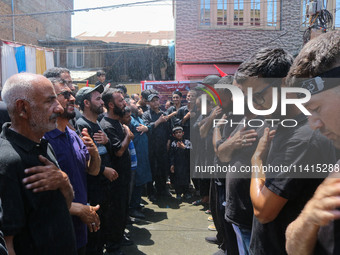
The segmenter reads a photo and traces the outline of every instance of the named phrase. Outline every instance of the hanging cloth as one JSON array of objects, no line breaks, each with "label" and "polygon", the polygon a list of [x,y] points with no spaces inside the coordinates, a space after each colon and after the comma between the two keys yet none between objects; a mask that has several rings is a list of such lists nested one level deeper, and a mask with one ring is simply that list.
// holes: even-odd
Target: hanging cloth
[{"label": "hanging cloth", "polygon": [[14,47],[15,52],[15,56],[17,64],[19,74],[21,72],[26,72],[26,68],[25,51],[25,46]]},{"label": "hanging cloth", "polygon": [[25,50],[26,68],[26,72],[31,73],[36,73],[36,49],[33,47],[29,46],[25,46]]},{"label": "hanging cloth", "polygon": [[14,48],[8,45],[7,42],[3,42],[1,52],[2,76],[2,84],[4,84],[8,78],[15,74],[19,73],[18,72],[17,62],[16,61]]},{"label": "hanging cloth", "polygon": [[47,70],[54,67],[54,58],[53,51],[51,51],[45,50],[46,64],[46,70]]},{"label": "hanging cloth", "polygon": [[37,48],[36,51],[36,73],[39,74],[43,74],[45,72],[46,68],[46,62],[45,51],[42,49]]}]

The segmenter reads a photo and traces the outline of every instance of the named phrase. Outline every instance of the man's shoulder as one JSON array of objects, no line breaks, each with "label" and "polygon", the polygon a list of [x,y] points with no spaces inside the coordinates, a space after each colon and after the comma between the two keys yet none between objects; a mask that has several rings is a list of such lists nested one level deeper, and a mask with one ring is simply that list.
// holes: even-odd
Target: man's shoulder
[{"label": "man's shoulder", "polygon": [[120,123],[119,121],[108,117],[104,117],[100,122],[100,126],[104,129],[118,129],[116,128],[120,127]]},{"label": "man's shoulder", "polygon": [[8,168],[9,166],[13,166],[13,164],[21,162],[21,158],[18,152],[13,146],[10,141],[7,140],[3,138],[0,138],[0,152],[1,150],[0,157],[0,172],[3,171],[4,168]]},{"label": "man's shoulder", "polygon": [[83,116],[81,116],[81,117],[77,119],[76,124],[79,125],[86,126],[84,125],[89,126],[89,123],[87,119]]},{"label": "man's shoulder", "polygon": [[142,119],[144,119],[150,116],[151,116],[151,111],[149,108],[147,111],[143,112],[142,117]]},{"label": "man's shoulder", "polygon": [[181,106],[178,110],[178,113],[185,113],[183,112],[188,111],[188,106],[187,105],[183,105],[185,106]]}]

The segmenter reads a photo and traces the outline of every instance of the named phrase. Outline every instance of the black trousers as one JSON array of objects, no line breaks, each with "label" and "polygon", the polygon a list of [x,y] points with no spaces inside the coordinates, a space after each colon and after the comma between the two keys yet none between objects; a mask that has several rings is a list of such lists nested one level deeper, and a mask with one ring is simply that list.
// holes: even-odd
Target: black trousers
[{"label": "black trousers", "polygon": [[225,206],[222,205],[225,201],[225,186],[223,182],[222,185],[218,185],[215,183],[215,179],[211,179],[210,192],[210,207],[213,219],[217,232],[216,239],[221,243],[220,248],[223,250],[227,250],[227,255],[239,255],[237,241],[235,233],[231,224],[225,220]]},{"label": "black trousers", "polygon": [[[158,151],[150,151],[149,156],[150,165],[152,174],[152,179],[154,183],[155,181],[155,186],[157,194],[160,195],[166,192],[166,183],[168,175],[170,170],[169,166],[168,157],[166,151],[162,152],[163,151],[156,152]],[[148,195],[153,195],[153,190],[149,183],[148,190]]]},{"label": "black trousers", "polygon": [[129,205],[128,201],[129,197],[129,183],[122,185],[123,184],[113,185],[112,187],[109,200],[107,213],[103,217],[104,222],[105,226],[102,230],[102,232],[106,245],[106,250],[109,252],[115,251],[120,249],[122,240],[126,226],[127,222],[128,213]]}]

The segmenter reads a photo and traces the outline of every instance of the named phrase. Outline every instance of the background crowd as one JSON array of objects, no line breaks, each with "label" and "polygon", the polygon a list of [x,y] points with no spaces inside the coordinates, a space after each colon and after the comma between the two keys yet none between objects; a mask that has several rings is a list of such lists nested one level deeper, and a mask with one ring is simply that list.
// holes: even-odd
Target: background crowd
[{"label": "background crowd", "polygon": [[[1,254],[28,254],[104,254],[124,254],[120,247],[133,244],[124,229],[133,218],[144,219],[142,199],[144,193],[152,203],[173,196],[169,188],[170,182],[178,201],[189,201],[196,193],[201,198],[192,205],[205,205],[211,214],[217,234],[213,237],[207,237],[205,241],[218,245],[219,249],[215,254],[339,254],[340,249],[338,240],[339,224],[335,219],[340,218],[339,180],[337,174],[328,174],[336,169],[337,149],[340,145],[339,100],[340,73],[340,32],[329,32],[308,42],[296,58],[281,48],[262,48],[239,66],[234,76],[208,76],[199,84],[190,88],[185,99],[180,91],[173,91],[171,100],[161,107],[158,91],[151,89],[129,96],[124,85],[105,84],[105,72],[99,71],[95,87],[84,87],[77,91],[72,82],[69,69],[51,68],[42,75],[22,73],[10,77],[3,86],[0,108],[0,122],[3,126],[0,141],[0,195],[3,211],[1,229],[3,234]],[[287,104],[284,117],[281,106],[271,112],[275,96],[280,97],[286,87],[301,87],[309,90],[311,97],[304,105]],[[222,176],[203,175],[190,179],[190,169],[196,166],[221,165],[239,170],[246,166],[255,167],[260,171],[246,172],[228,172]],[[308,172],[303,177],[282,171],[266,174],[262,166],[298,166],[302,169],[317,169],[319,164],[328,166],[325,175],[314,175]],[[246,96],[245,115],[234,115],[233,93],[222,85],[237,86]],[[253,127],[243,124],[256,119],[293,119],[297,125],[288,127],[279,122],[272,126],[263,120],[264,125]],[[201,87],[206,85],[215,86],[222,104],[217,107],[211,99],[204,97]],[[249,100],[255,109],[269,112],[264,117],[248,108]],[[224,119],[237,124],[229,125],[217,123],[216,119]],[[300,99],[299,93],[290,93],[287,97],[292,100]],[[205,99],[207,113],[202,113],[202,106]],[[304,114],[302,106],[312,114],[308,117]]]}]

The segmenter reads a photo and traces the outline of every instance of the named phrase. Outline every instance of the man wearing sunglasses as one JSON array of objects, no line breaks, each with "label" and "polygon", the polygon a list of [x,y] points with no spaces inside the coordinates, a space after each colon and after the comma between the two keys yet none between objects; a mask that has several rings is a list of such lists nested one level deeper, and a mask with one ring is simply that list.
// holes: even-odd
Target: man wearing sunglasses
[{"label": "man wearing sunglasses", "polygon": [[[43,75],[47,78],[58,78],[62,80],[64,84],[68,86],[74,97],[76,90],[75,92],[76,89],[73,83],[70,72],[67,68],[55,67],[54,67],[45,71]],[[81,117],[81,115],[80,111],[76,108],[74,108],[75,116],[69,120],[69,127],[75,131],[79,135],[80,135],[80,131],[76,123],[76,120]],[[70,95],[65,95],[68,96]]]},{"label": "man wearing sunglasses", "polygon": [[45,138],[49,141],[55,151],[58,162],[61,167],[68,175],[74,190],[75,196],[70,209],[70,213],[73,217],[73,223],[76,235],[78,254],[85,254],[87,239],[87,228],[92,232],[96,232],[100,227],[100,221],[96,212],[100,205],[92,206],[87,205],[87,192],[86,173],[96,176],[99,173],[101,161],[97,148],[85,128],[82,132],[82,139],[72,130],[68,126],[69,120],[75,117],[74,109],[75,99],[69,87],[64,83],[62,79],[51,78],[58,100],[64,111],[57,119],[57,128],[45,134]]},{"label": "man wearing sunglasses", "polygon": [[[313,131],[308,125],[307,117],[294,105],[287,105],[286,116],[280,116],[281,109],[277,109],[269,118],[276,119],[293,119],[298,124],[294,127],[286,127],[281,124],[277,126],[276,131],[265,128],[264,133],[258,144],[251,161],[253,171],[250,187],[250,193],[254,214],[250,245],[250,254],[285,254],[285,232],[287,225],[297,217],[304,205],[313,194],[316,188],[320,183],[321,179],[304,179],[309,177],[308,173],[304,175],[300,174],[298,179],[293,173],[281,171],[280,167],[298,166],[304,168],[324,163],[335,162],[335,157],[333,145],[318,133]],[[285,69],[289,69],[293,59],[287,52],[280,48],[262,48],[240,66],[235,77],[236,81],[241,85],[244,92],[248,91],[248,87],[253,89],[253,107],[259,110],[267,110],[272,108],[274,91],[277,90],[277,97],[280,98],[280,89],[285,74],[277,73],[273,71],[278,62],[287,59]],[[264,167],[278,168],[278,171],[264,173]],[[258,68],[262,62],[268,62],[267,69]],[[298,97],[293,93],[290,97]]]}]

